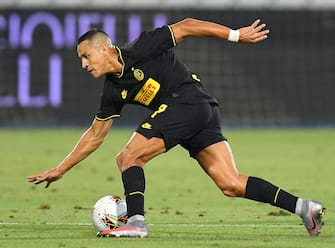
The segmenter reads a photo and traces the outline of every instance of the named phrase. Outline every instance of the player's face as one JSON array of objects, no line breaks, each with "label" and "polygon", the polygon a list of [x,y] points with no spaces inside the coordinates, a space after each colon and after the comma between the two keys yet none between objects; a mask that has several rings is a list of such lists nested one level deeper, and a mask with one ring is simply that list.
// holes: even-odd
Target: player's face
[{"label": "player's face", "polygon": [[78,45],[77,50],[78,55],[82,62],[82,68],[86,69],[94,78],[98,78],[107,73],[106,63],[105,59],[106,59],[100,51],[91,45],[91,43],[87,40],[85,40]]}]

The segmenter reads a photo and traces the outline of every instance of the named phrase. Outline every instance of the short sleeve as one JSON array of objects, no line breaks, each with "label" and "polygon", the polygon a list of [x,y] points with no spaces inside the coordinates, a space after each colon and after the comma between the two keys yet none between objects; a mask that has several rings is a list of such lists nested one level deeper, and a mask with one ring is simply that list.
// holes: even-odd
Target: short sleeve
[{"label": "short sleeve", "polygon": [[121,116],[120,114],[124,104],[115,102],[115,101],[109,99],[103,95],[102,94],[101,99],[100,108],[98,113],[97,113],[95,118],[100,121],[105,121],[111,119],[118,118]]},{"label": "short sleeve", "polygon": [[149,58],[153,58],[159,55],[165,51],[177,45],[176,43],[173,32],[170,26],[162,26],[164,27],[153,29],[155,30],[142,32],[140,36],[133,45],[133,49],[137,56]]}]

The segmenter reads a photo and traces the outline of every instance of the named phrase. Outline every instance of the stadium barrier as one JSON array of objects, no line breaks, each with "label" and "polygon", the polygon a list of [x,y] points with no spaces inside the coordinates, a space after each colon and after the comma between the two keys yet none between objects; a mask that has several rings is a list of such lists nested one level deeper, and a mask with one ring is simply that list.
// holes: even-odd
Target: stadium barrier
[{"label": "stadium barrier", "polygon": [[[53,126],[88,125],[98,109],[102,84],[103,80],[93,80],[81,67],[81,63],[76,54],[76,38],[91,27],[103,28],[111,36],[113,43],[120,45],[133,41],[142,30],[149,29],[178,21],[186,17],[193,17],[217,22],[235,28],[249,24],[257,18],[266,23],[271,32],[267,41],[252,45],[231,43],[212,38],[190,38],[185,40],[175,48],[177,55],[197,73],[210,93],[217,97],[222,106],[224,125],[264,126],[269,125],[335,125],[335,119],[335,66],[335,10],[188,10],[184,9],[172,10],[71,10],[15,10],[5,9],[0,14],[0,126],[25,126],[48,125]],[[117,124],[137,124],[148,111],[131,106],[126,108]]]}]

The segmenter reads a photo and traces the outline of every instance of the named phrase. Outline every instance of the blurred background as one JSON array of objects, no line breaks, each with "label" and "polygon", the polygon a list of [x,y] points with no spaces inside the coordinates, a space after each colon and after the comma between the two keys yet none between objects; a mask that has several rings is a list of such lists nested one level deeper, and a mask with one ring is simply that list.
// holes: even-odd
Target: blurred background
[{"label": "blurred background", "polygon": [[[114,44],[121,46],[134,40],[142,31],[179,21],[187,17],[191,17],[221,23],[234,29],[251,24],[255,19],[260,18],[270,30],[269,39],[259,44],[238,44],[207,37],[186,39],[175,48],[177,55],[197,73],[208,91],[222,103],[223,121],[225,126],[261,127],[270,126],[335,126],[335,0],[329,0],[182,0],[146,0],[142,1],[122,0],[0,0],[0,127],[28,127],[43,126],[60,127],[89,125],[98,110],[103,79],[95,80],[82,69],[76,51],[76,39],[90,28],[96,27],[104,29],[111,37]],[[116,125],[137,125],[147,113],[145,109],[129,105],[124,110],[121,118],[116,121]]]}]

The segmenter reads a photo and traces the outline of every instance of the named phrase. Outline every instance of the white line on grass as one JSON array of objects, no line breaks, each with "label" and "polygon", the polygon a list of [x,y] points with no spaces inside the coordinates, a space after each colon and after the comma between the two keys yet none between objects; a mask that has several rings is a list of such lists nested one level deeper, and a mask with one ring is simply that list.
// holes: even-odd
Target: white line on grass
[{"label": "white line on grass", "polygon": [[[255,227],[259,227],[280,228],[286,228],[299,227],[300,229],[300,225],[287,225],[289,224],[284,225],[278,224],[280,225],[268,224],[205,224],[185,223],[152,223],[146,225],[151,226],[163,226],[161,227],[167,226],[176,227],[180,226],[191,227],[238,227],[236,228],[243,227],[248,227],[246,228]],[[55,223],[51,222],[47,223],[30,223],[8,222],[0,222],[0,225],[57,225],[62,226],[60,225],[77,226],[93,226],[93,224],[89,223],[73,223],[61,222]]]}]

